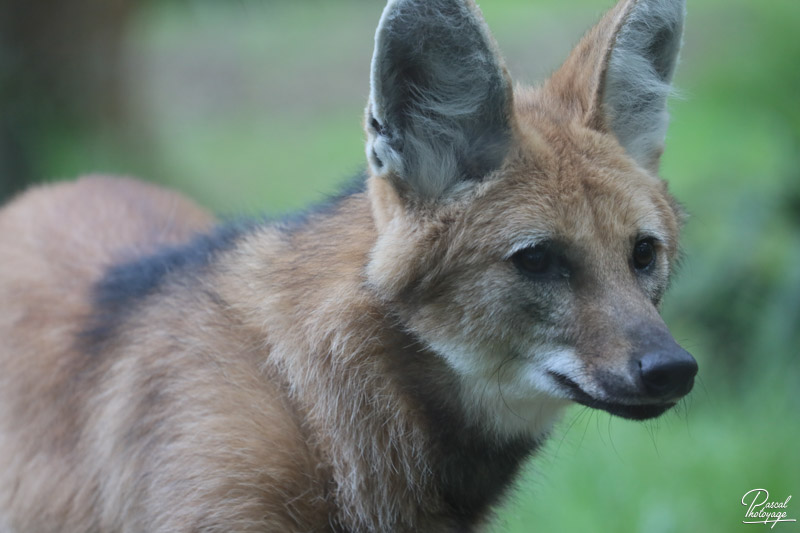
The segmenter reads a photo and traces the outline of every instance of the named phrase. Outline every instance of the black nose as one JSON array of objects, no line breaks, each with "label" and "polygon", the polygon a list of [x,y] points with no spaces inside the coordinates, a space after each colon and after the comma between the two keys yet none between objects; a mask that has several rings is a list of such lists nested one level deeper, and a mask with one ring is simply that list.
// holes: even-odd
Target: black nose
[{"label": "black nose", "polygon": [[647,394],[654,398],[662,400],[676,400],[691,390],[698,366],[694,358],[673,341],[669,345],[660,347],[646,353],[642,356],[639,362],[642,383]]}]

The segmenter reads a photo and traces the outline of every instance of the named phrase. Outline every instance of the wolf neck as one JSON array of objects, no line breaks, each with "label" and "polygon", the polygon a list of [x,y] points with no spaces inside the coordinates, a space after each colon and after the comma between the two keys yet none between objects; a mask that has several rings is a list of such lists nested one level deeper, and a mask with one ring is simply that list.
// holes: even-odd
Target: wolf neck
[{"label": "wolf neck", "polygon": [[401,326],[388,303],[380,301],[366,285],[365,268],[377,237],[367,196],[359,192],[341,200],[321,214],[311,215],[300,226],[285,230],[267,226],[243,243],[241,255],[230,267],[234,284],[247,280],[247,289],[234,286],[230,289],[249,298],[240,315],[249,318],[270,351],[264,363],[266,375],[282,374],[281,380],[292,385],[289,395],[305,418],[302,422],[320,436],[317,453],[328,465],[342,510],[341,523],[355,530],[407,530],[439,524],[468,527],[479,521],[509,486],[523,460],[536,448],[537,437],[502,438],[470,421],[458,399],[460,382],[441,357],[428,351]]}]

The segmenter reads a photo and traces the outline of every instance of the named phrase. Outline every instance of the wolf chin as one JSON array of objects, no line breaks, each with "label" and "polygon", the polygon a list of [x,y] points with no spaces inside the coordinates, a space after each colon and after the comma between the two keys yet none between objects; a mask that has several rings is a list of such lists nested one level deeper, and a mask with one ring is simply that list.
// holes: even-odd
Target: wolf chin
[{"label": "wolf chin", "polygon": [[378,24],[365,117],[367,174],[337,198],[288,222],[217,223],[209,213],[178,194],[129,179],[96,176],[29,190],[0,210],[0,525],[1,533],[234,531],[327,532],[477,531],[485,527],[525,461],[536,451],[566,406],[575,402],[637,421],[661,415],[690,391],[698,365],[673,339],[657,311],[677,259],[681,211],[657,173],[667,124],[666,102],[681,42],[684,0],[622,0],[583,38],[561,68],[539,87],[514,87],[480,12],[472,0],[390,0]]}]

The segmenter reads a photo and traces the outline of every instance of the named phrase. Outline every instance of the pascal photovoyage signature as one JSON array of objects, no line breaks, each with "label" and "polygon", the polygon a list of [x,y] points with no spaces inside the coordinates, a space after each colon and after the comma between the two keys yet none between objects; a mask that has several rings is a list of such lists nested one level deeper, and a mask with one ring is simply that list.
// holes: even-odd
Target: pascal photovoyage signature
[{"label": "pascal photovoyage signature", "polygon": [[792,496],[790,495],[782,501],[770,501],[768,490],[761,488],[749,490],[742,498],[742,505],[747,507],[743,523],[748,524],[770,524],[773,529],[778,522],[796,522],[796,519],[787,518],[787,508]]}]

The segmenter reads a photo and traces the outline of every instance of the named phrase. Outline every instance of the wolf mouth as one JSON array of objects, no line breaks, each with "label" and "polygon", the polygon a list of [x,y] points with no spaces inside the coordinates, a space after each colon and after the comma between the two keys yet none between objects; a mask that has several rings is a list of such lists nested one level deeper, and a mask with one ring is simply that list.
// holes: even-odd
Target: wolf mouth
[{"label": "wolf mouth", "polygon": [[552,378],[558,383],[569,391],[570,395],[570,399],[584,406],[605,411],[613,415],[627,419],[640,421],[655,418],[661,415],[675,405],[675,402],[643,404],[626,404],[597,399],[585,392],[576,382],[564,375],[553,372],[549,372]]}]

